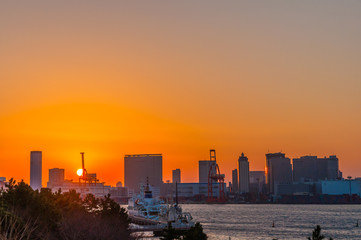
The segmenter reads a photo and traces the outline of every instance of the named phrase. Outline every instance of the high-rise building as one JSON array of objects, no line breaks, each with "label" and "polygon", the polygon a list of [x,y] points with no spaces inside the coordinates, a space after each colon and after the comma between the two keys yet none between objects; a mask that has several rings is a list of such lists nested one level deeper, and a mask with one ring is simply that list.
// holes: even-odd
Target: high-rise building
[{"label": "high-rise building", "polygon": [[30,186],[35,190],[40,190],[42,187],[42,152],[40,151],[31,151],[30,156]]},{"label": "high-rise building", "polygon": [[263,171],[250,171],[250,183],[259,183],[264,184],[265,182],[265,172]]},{"label": "high-rise building", "polygon": [[309,181],[330,180],[334,180],[340,177],[340,173],[339,169],[338,158],[335,156],[331,156],[327,158],[326,157],[322,158],[318,158],[317,156],[301,156],[303,157],[293,159],[293,180],[297,182]]},{"label": "high-rise building", "polygon": [[274,193],[275,188],[276,184],[287,183],[291,183],[292,181],[292,167],[289,158],[286,158],[284,153],[269,153],[267,154],[266,155],[266,179],[267,189],[269,193]]},{"label": "high-rise building", "polygon": [[339,170],[339,163],[338,158],[334,155],[332,155],[327,158],[325,156],[325,159],[327,159],[327,179],[329,180],[333,180],[338,178],[342,175],[341,174]]},{"label": "high-rise building", "polygon": [[232,187],[231,189],[233,193],[239,192],[237,191],[239,190],[238,183],[238,171],[239,170],[235,169],[233,170],[232,171]]},{"label": "high-rise building", "polygon": [[303,182],[304,181],[316,181],[320,178],[326,177],[327,172],[326,170],[327,166],[326,161],[317,161],[317,156],[301,156],[303,157],[293,159],[293,181],[299,182],[299,181]]},{"label": "high-rise building", "polygon": [[181,183],[181,173],[180,169],[176,169],[172,171],[172,179],[173,181],[171,182],[176,183]]},{"label": "high-rise building", "polygon": [[242,153],[238,160],[239,179],[239,183],[238,181],[239,187],[239,193],[248,193],[249,191],[249,165],[248,158]]},{"label": "high-rise building", "polygon": [[64,181],[64,169],[54,168],[53,169],[49,169],[49,180],[46,187],[51,188],[54,186],[61,186]]},{"label": "high-rise building", "polygon": [[215,164],[216,162],[217,161],[204,160],[200,160],[199,163],[199,183],[208,183],[208,179],[209,169],[211,164]]},{"label": "high-rise building", "polygon": [[263,191],[263,187],[265,183],[265,172],[263,171],[250,171],[250,192],[259,193]]},{"label": "high-rise building", "polygon": [[130,189],[135,191],[139,193],[141,185],[144,185],[148,182],[151,186],[160,188],[163,182],[162,177],[162,154],[141,154],[139,155],[125,155],[124,160],[124,185]]}]

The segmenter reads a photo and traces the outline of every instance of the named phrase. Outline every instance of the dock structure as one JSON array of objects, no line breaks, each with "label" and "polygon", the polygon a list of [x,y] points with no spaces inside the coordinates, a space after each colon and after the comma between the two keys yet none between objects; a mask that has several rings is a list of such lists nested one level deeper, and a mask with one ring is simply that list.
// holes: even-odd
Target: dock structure
[{"label": "dock structure", "polygon": [[[159,232],[164,230],[167,226],[166,222],[162,224],[154,225],[146,225],[135,227],[137,226],[131,227],[130,226],[130,231],[131,233],[140,232]],[[177,224],[172,225],[172,227],[178,231],[185,231],[189,230],[191,226],[179,225],[178,227]]]},{"label": "dock structure", "polygon": [[[163,231],[168,225],[168,223],[158,221],[150,219],[147,219],[143,217],[134,216],[130,216],[130,221],[132,224],[132,226],[130,226],[130,232],[134,233],[137,232],[156,232]],[[175,230],[182,231],[186,231],[190,229],[193,225],[192,224],[188,224],[172,222],[172,226]]]},{"label": "dock structure", "polygon": [[131,215],[129,215],[130,222],[136,225],[142,225],[140,226],[151,225],[158,225],[162,223],[156,220],[149,219],[142,217]]}]

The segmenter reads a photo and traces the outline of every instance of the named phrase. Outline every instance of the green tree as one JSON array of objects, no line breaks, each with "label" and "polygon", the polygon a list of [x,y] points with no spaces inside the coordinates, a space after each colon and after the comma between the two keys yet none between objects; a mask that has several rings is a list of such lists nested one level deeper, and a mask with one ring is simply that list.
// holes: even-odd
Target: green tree
[{"label": "green tree", "polygon": [[181,234],[177,230],[172,227],[171,222],[168,222],[168,224],[166,228],[161,232],[160,237],[161,240],[169,240],[180,239]]},{"label": "green tree", "polygon": [[198,222],[194,225],[196,226],[191,227],[189,230],[184,233],[184,240],[207,240],[208,237],[207,236],[203,231],[203,229],[202,225]]},{"label": "green tree", "polygon": [[0,198],[0,239],[25,239],[38,240],[42,239],[75,240],[97,240],[101,239],[116,240],[130,239],[129,224],[128,216],[125,209],[111,199],[109,194],[100,200],[91,195],[87,195],[83,200],[75,190],[62,193],[60,190],[54,193],[49,189],[44,188],[39,191],[35,191],[28,185],[22,181],[17,184],[12,178],[7,185],[7,190],[1,191]]},{"label": "green tree", "polygon": [[[321,228],[318,224],[315,229],[314,229],[312,233],[312,237],[308,237],[308,240],[321,240],[325,239],[325,236],[321,234]],[[332,238],[329,239],[332,240]]]},{"label": "green tree", "polygon": [[56,196],[55,200],[57,208],[61,209],[62,215],[63,215],[67,213],[77,212],[81,212],[85,210],[85,208],[82,203],[82,199],[80,197],[80,193],[78,193],[74,190],[73,189],[68,192],[61,193],[57,193],[55,194]]},{"label": "green tree", "polygon": [[87,211],[87,212],[91,212],[95,214],[97,214],[99,209],[99,205],[100,201],[92,194],[87,194],[85,198],[83,200],[83,205]]},{"label": "green tree", "polygon": [[117,203],[113,200],[111,198],[110,194],[107,195],[103,197],[100,201],[100,211],[101,215],[103,218],[110,217],[115,217],[123,224],[128,228],[129,226],[130,221],[127,214],[126,209],[123,208]]},{"label": "green tree", "polygon": [[100,201],[100,208],[101,216],[105,217],[110,216],[115,216],[119,215],[120,211],[120,205],[110,198],[110,194],[107,195],[103,197]]},{"label": "green tree", "polygon": [[11,221],[3,221],[7,223],[11,222],[15,226],[34,225],[36,222],[37,228],[34,232],[32,238],[37,239],[42,239],[50,232],[56,232],[58,226],[57,224],[60,219],[60,215],[55,205],[51,191],[47,190],[35,191],[28,185],[22,181],[17,184],[12,178],[8,185],[8,189],[1,194],[2,214],[4,210],[7,214],[1,216],[11,216]]}]

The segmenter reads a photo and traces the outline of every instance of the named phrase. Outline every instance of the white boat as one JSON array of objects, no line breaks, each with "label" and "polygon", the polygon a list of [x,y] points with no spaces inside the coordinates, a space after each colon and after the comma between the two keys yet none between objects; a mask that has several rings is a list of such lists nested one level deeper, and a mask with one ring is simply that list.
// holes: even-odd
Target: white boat
[{"label": "white boat", "polygon": [[153,197],[152,192],[149,187],[148,182],[146,186],[141,188],[141,193],[129,199],[128,204],[128,213],[129,217],[133,223],[140,225],[164,225],[165,228],[169,222],[171,223],[173,228],[180,229],[188,229],[194,225],[193,219],[190,213],[183,212],[181,207],[177,203],[173,204],[166,204],[165,202],[158,198]]}]

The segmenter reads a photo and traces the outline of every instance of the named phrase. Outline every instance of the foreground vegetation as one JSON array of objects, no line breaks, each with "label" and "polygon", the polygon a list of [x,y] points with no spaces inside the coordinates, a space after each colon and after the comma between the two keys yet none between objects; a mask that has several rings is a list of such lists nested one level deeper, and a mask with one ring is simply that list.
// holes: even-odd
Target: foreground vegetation
[{"label": "foreground vegetation", "polygon": [[203,231],[202,225],[198,222],[196,224],[187,231],[178,231],[172,227],[172,226],[169,222],[167,227],[159,234],[160,238],[160,240],[175,240],[173,239],[179,240],[177,239],[186,240],[207,240],[207,236]]},{"label": "foreground vegetation", "polygon": [[8,189],[2,191],[0,197],[0,239],[20,240],[32,239],[33,240],[41,239],[50,240],[54,239],[65,240],[78,240],[107,239],[111,240],[116,239],[129,239],[130,237],[128,216],[124,208],[122,208],[115,202],[108,195],[101,199],[96,198],[90,194],[83,199],[81,199],[79,194],[74,191],[52,193],[50,189],[43,188],[41,191],[35,191],[28,185],[22,181],[18,183],[11,179],[7,187]]},{"label": "foreground vegetation", "polygon": [[[7,240],[100,240],[104,239],[109,240],[123,240],[137,238],[131,235],[129,229],[129,219],[125,209],[111,199],[109,194],[100,199],[96,198],[90,193],[83,200],[75,190],[63,193],[59,190],[58,192],[52,193],[50,189],[44,188],[35,191],[28,185],[23,182],[16,183],[12,178],[7,185],[7,190],[0,190],[0,240]],[[203,240],[208,239],[204,233],[201,225],[197,222],[196,226],[187,231],[181,232],[177,232],[174,236],[172,227],[169,226],[159,235],[166,239]]]},{"label": "foreground vegetation", "polygon": [[[312,237],[308,237],[308,240],[322,240],[327,238],[325,236],[321,234],[321,228],[318,224],[315,229],[314,229],[312,233]],[[329,238],[329,240],[334,240],[331,238]]]}]

